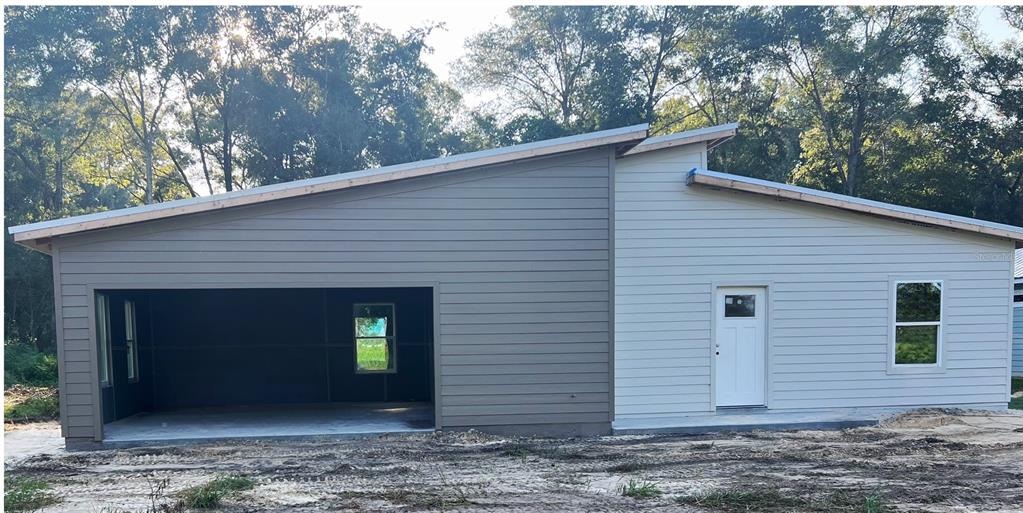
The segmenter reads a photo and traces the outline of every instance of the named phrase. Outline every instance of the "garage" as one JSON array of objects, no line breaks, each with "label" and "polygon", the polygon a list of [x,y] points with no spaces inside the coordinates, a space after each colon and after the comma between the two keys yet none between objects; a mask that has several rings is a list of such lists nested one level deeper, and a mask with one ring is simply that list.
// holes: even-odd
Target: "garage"
[{"label": "garage", "polygon": [[241,437],[337,435],[434,429],[433,289],[429,287],[331,288],[113,289],[95,290],[94,299],[102,414],[107,442],[126,442]]}]

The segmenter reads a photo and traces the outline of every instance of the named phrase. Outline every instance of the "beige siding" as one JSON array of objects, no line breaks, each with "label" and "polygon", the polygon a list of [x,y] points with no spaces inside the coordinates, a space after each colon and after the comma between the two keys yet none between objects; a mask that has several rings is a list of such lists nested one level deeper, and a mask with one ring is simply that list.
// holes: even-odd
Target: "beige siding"
[{"label": "beige siding", "polygon": [[103,231],[56,241],[61,255],[59,277],[68,403],[84,407],[68,412],[69,437],[93,437],[95,390],[88,290],[92,288],[185,286],[206,287],[271,286],[364,286],[390,283],[436,285],[439,291],[439,323],[441,422],[444,427],[594,423],[610,423],[609,300],[609,174],[613,156],[609,149],[597,149],[486,169],[464,171],[195,216]]},{"label": "beige siding", "polygon": [[[1006,401],[1007,344],[1010,328],[1009,297],[1012,242],[920,226],[743,193],[712,190],[685,184],[685,173],[702,162],[702,148],[691,146],[618,160],[615,188],[615,382],[616,418],[663,416],[712,411],[711,293],[715,284],[768,285],[768,406],[772,409],[909,406],[955,404],[993,405]],[[887,367],[889,336],[889,283],[893,276],[931,277],[946,280],[945,371],[937,374],[892,374]]]}]

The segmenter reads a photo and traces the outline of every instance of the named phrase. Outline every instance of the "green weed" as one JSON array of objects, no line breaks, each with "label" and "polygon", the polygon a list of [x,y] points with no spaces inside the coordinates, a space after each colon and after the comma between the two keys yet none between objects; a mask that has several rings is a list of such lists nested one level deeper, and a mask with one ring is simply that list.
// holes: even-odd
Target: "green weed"
[{"label": "green weed", "polygon": [[5,478],[4,510],[10,512],[26,512],[35,511],[47,506],[61,502],[61,497],[52,492],[48,483],[39,480],[26,478]]},{"label": "green weed", "polygon": [[624,496],[636,499],[646,499],[660,497],[662,492],[655,484],[648,482],[631,479],[619,488],[619,492]]},{"label": "green weed", "polygon": [[190,488],[181,492],[182,501],[186,507],[201,509],[212,509],[220,506],[224,498],[236,492],[250,489],[254,487],[254,483],[251,479],[241,476],[224,476],[216,478],[208,483]]}]

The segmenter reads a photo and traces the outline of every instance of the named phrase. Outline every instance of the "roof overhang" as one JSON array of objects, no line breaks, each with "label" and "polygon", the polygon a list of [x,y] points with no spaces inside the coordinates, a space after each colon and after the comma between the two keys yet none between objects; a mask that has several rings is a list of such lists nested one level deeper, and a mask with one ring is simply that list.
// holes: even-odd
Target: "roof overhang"
[{"label": "roof overhang", "polygon": [[1017,247],[1023,246],[1023,228],[1019,227],[886,203],[763,180],[701,169],[693,169],[688,174],[686,179],[687,185],[700,185],[709,187],[747,192],[781,199],[798,201],[888,218],[992,236],[1011,240],[1015,242]]},{"label": "roof overhang", "polygon": [[628,156],[675,147],[698,143],[706,143],[708,151],[729,140],[735,136],[739,127],[739,123],[729,123],[727,124],[719,125],[648,138],[624,154]]},{"label": "roof overhang", "polygon": [[605,146],[614,146],[617,156],[627,152],[648,136],[648,124],[620,128],[427,160],[378,168],[295,181],[220,194],[102,212],[11,227],[9,231],[16,242],[30,248],[49,253],[51,239],[55,237],[161,219],[334,191],[373,184],[420,177],[459,170],[510,163],[518,161]]}]

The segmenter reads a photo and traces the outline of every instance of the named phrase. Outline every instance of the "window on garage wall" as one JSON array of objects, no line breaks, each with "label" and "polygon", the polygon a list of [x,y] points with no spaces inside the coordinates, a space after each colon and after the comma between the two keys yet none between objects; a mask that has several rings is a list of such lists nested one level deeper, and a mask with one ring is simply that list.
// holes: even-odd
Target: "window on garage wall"
[{"label": "window on garage wall", "polygon": [[395,309],[394,304],[356,304],[354,308],[355,350],[355,369],[357,373],[387,373],[396,371],[395,338]]},{"label": "window on garage wall", "polygon": [[894,366],[937,366],[941,365],[943,283],[937,279],[927,281],[895,281],[894,344]]}]

